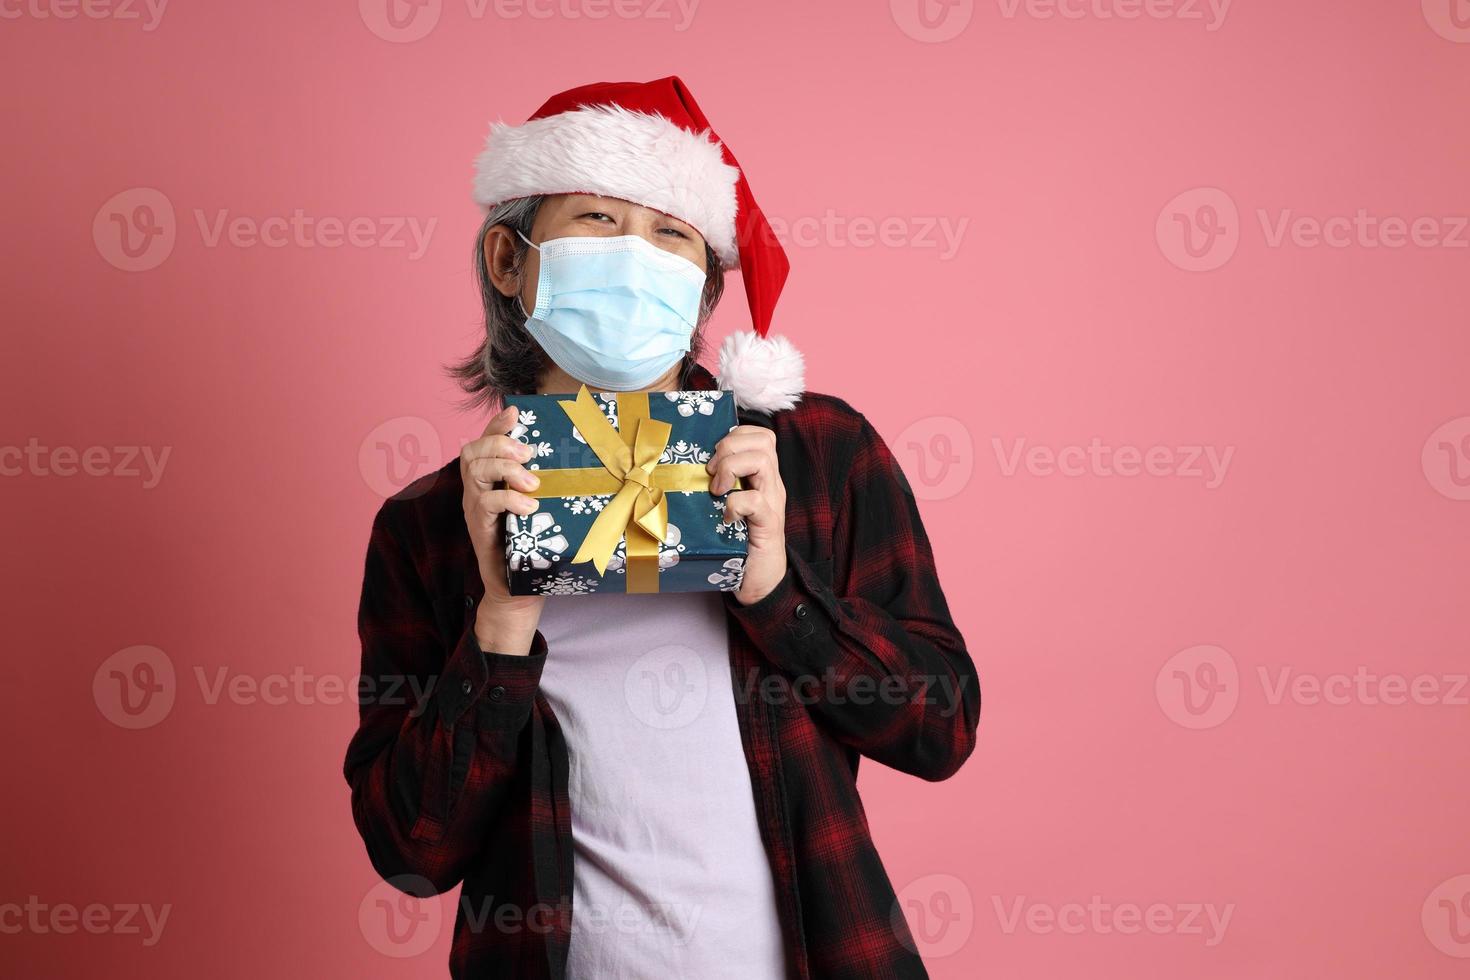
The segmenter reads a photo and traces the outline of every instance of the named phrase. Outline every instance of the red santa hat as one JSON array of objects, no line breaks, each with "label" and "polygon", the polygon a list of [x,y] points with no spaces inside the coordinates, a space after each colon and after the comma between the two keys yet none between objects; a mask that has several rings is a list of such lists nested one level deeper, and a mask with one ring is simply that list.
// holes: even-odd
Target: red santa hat
[{"label": "red santa hat", "polygon": [[772,315],[789,270],[788,258],[752,195],[746,176],[728,147],[716,135],[681,79],[672,76],[645,83],[594,83],[554,95],[521,126],[496,122],[476,163],[474,199],[487,208],[513,199],[536,195],[586,193],[626,200],[670,214],[698,229],[726,269],[740,268],[755,330],[734,332],[720,347],[718,379],[722,387],[734,390],[741,405],[767,412],[793,407],[804,388],[803,357],[785,337],[769,335]]}]

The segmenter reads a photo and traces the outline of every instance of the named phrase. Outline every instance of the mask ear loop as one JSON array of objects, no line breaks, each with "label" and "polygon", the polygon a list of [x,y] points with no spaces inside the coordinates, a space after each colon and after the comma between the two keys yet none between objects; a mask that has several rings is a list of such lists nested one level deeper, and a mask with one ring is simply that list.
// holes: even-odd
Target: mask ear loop
[{"label": "mask ear loop", "polygon": [[[540,251],[540,247],[534,243],[522,232],[518,229],[515,230],[518,235],[530,248]],[[516,297],[518,305],[524,317],[528,320],[532,318],[530,314],[526,310],[519,291],[518,290]]]}]

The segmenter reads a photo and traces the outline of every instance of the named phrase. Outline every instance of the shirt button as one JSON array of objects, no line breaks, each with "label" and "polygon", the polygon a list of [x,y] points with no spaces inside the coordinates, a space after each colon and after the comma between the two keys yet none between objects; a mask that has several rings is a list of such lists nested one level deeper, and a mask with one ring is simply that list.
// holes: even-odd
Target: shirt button
[{"label": "shirt button", "polygon": [[800,619],[806,618],[808,614],[808,609],[806,603],[799,603],[795,609],[795,616]]},{"label": "shirt button", "polygon": [[461,689],[464,694],[467,695],[471,694],[473,690],[473,683],[468,680],[462,681]]},{"label": "shirt button", "polygon": [[489,696],[492,701],[498,701],[502,700],[505,694],[505,687],[497,685],[490,690]]},{"label": "shirt button", "polygon": [[464,596],[466,608],[472,608],[475,604],[473,595],[467,594]]}]

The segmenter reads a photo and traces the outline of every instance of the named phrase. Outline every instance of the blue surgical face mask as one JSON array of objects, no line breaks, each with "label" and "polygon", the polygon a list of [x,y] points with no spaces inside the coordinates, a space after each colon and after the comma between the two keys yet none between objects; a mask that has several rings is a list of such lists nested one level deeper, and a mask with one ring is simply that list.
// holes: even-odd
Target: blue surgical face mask
[{"label": "blue surgical face mask", "polygon": [[636,391],[652,385],[690,350],[707,275],[694,262],[661,249],[639,236],[598,237],[580,236],[553,239],[536,246],[521,233],[527,244],[541,252],[535,308],[526,320],[526,328],[556,364],[577,380],[598,388],[617,391]]}]

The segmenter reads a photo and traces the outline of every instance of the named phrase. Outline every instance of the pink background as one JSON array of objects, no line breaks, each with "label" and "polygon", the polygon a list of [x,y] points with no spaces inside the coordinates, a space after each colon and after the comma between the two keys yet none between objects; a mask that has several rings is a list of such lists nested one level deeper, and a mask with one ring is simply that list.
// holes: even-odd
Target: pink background
[{"label": "pink background", "polygon": [[[469,167],[491,118],[519,121],[553,91],[590,81],[682,74],[748,169],[766,212],[793,232],[793,274],[775,323],[809,355],[809,387],[849,399],[902,455],[985,691],[979,749],[957,778],[931,786],[869,764],[860,777],[875,838],[941,978],[1462,977],[1470,963],[1470,871],[1466,601],[1470,547],[1470,344],[1465,305],[1470,12],[1439,1],[1234,3],[1220,21],[1208,6],[1092,0],[1066,17],[1008,0],[931,6],[926,28],[912,0],[814,4],[704,0],[686,25],[673,2],[623,0],[638,17],[548,17],[448,0],[418,8],[420,40],[391,40],[382,2],[169,4],[155,28],[28,0],[3,6],[4,234],[3,448],[37,443],[41,464],[4,457],[8,674],[0,688],[6,761],[0,903],[172,907],[162,936],[43,932],[0,919],[0,974],[33,977],[442,977],[449,927],[417,958],[384,955],[372,873],[351,823],[340,763],[355,711],[338,691],[209,697],[219,671],[258,685],[294,673],[338,686],[357,670],[354,614],[369,521],[392,479],[377,444],[447,460],[483,421],[458,411],[440,365],[471,348],[479,315],[468,263],[478,215],[469,200]],[[209,235],[220,212],[258,222],[299,210],[311,218],[435,221],[424,253],[386,243],[273,247]],[[104,660],[141,644],[172,680],[172,707],[138,731],[120,726]],[[1391,247],[1372,230],[1314,245],[1310,225],[1276,235],[1282,221],[1359,213],[1421,223],[1418,241]],[[152,252],[127,259],[112,215],[140,218],[163,195]],[[1093,441],[1155,459],[1132,477],[1067,450]],[[126,446],[171,452],[157,485],[122,472]],[[1193,475],[1189,446],[1231,453],[1221,478]],[[737,286],[715,321],[715,340],[747,322]],[[1279,681],[1306,675],[1341,695],[1333,704]],[[1127,931],[1130,902],[1167,924]],[[63,476],[69,446],[100,474]],[[1231,914],[1221,936],[1192,905]],[[597,0],[560,0],[562,11],[595,13]]]}]

